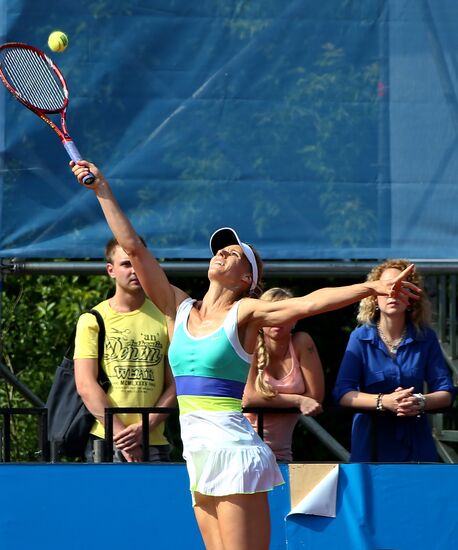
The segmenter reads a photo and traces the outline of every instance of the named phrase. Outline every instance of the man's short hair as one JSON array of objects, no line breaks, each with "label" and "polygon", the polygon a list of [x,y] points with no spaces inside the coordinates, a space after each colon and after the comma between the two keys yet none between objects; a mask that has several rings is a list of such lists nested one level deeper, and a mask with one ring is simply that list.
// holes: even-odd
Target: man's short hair
[{"label": "man's short hair", "polygon": [[[105,247],[105,258],[108,263],[113,263],[113,259],[114,251],[116,247],[120,246],[116,238],[112,237],[107,243]],[[147,247],[147,245],[143,237],[139,235],[138,236],[144,246]]]}]

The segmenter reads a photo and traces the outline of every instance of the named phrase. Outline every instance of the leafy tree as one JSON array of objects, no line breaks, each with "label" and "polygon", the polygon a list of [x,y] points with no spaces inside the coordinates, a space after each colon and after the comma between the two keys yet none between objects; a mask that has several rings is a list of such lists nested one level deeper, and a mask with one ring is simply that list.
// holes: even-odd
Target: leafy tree
[{"label": "leafy tree", "polygon": [[[45,401],[51,385],[54,372],[60,361],[68,345],[70,336],[78,315],[98,302],[110,292],[111,280],[106,277],[73,275],[68,276],[34,275],[17,276],[11,274],[4,282],[1,325],[2,329],[2,340],[1,361],[19,381],[26,385],[40,400]],[[36,419],[20,416],[14,418],[12,424],[12,460],[34,460],[37,447]],[[0,407],[31,407],[26,398],[0,376]]]}]

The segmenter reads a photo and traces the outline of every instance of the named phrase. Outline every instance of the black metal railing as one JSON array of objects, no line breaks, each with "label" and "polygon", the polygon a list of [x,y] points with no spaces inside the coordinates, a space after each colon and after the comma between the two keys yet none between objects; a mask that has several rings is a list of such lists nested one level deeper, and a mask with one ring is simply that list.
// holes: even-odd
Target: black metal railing
[{"label": "black metal railing", "polygon": [[[44,407],[36,407],[34,408],[0,408],[0,414],[3,418],[2,427],[0,434],[0,462],[11,462],[11,419],[16,415],[33,415],[39,417],[38,444],[38,451],[37,455],[42,462],[57,462],[61,459],[53,450],[48,440],[47,423],[48,410]],[[112,407],[105,409],[104,421],[105,427],[105,439],[100,441],[102,445],[99,454],[99,462],[113,462],[113,415],[118,414],[140,414],[142,421],[142,436],[143,460],[148,462],[149,454],[149,413],[171,414],[179,410],[175,407]],[[300,417],[306,420],[305,426],[335,455],[345,462],[347,461],[348,453],[329,433],[325,431],[315,419],[310,417]],[[266,414],[297,414],[301,411],[297,408],[245,407],[242,412],[257,414],[257,431],[262,439],[264,434],[264,418]],[[375,411],[361,410],[331,406],[325,408],[324,413],[337,414],[348,417],[358,412],[375,415],[380,414]],[[433,418],[438,414],[455,422],[458,421],[458,409],[450,407],[451,408],[425,412]]]},{"label": "black metal railing", "polygon": [[105,409],[105,417],[104,421],[105,431],[105,442],[103,454],[105,462],[113,462],[113,456],[112,450],[113,446],[113,416],[116,414],[140,414],[142,418],[142,437],[143,461],[148,461],[149,455],[149,413],[168,414],[175,413],[178,409],[175,407],[147,407],[143,408],[133,407],[111,407]]},{"label": "black metal railing", "polygon": [[38,438],[39,455],[42,461],[49,461],[49,454],[48,433],[47,429],[48,423],[48,410],[44,407],[38,407],[32,408],[0,408],[0,414],[3,418],[2,427],[2,431],[0,439],[0,457],[2,462],[11,462],[11,421],[13,416],[18,415],[31,415],[39,417],[39,427]]}]

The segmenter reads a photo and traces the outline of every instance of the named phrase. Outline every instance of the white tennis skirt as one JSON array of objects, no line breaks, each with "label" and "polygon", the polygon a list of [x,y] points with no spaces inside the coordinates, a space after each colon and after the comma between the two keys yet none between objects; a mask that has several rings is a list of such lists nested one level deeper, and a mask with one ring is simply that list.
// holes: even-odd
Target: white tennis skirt
[{"label": "white tennis skirt", "polygon": [[190,489],[205,495],[220,496],[235,494],[248,494],[269,491],[284,481],[274,455],[270,448],[264,443],[241,412],[211,411],[195,411],[180,416],[181,434],[184,450],[183,455],[186,462],[190,480]]}]

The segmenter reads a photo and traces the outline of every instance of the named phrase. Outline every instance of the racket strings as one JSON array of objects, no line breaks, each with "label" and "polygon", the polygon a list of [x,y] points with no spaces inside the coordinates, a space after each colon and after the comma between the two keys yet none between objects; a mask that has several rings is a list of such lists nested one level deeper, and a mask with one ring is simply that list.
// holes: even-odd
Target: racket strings
[{"label": "racket strings", "polygon": [[65,107],[67,97],[66,93],[56,75],[45,59],[32,50],[17,48],[5,50],[1,64],[4,75],[8,78],[10,84],[14,89],[18,96],[35,107],[48,112],[57,112],[61,110]]}]

